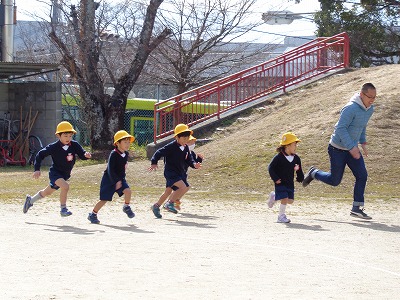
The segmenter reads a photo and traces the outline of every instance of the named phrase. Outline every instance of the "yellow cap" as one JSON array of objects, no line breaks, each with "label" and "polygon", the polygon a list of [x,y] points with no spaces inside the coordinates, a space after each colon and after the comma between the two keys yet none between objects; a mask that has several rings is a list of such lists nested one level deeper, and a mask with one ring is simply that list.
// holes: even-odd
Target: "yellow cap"
[{"label": "yellow cap", "polygon": [[195,141],[198,139],[194,137],[195,136],[190,135],[189,140],[190,141],[194,140]]},{"label": "yellow cap", "polygon": [[65,132],[71,132],[75,134],[76,132],[70,123],[66,121],[61,121],[57,126],[57,128],[55,134],[59,134]]},{"label": "yellow cap", "polygon": [[135,138],[124,130],[119,130],[121,131],[116,132],[114,136],[114,145],[116,145],[116,143],[122,139],[127,138],[129,137],[130,139],[131,144],[135,139]]},{"label": "yellow cap", "polygon": [[300,142],[301,140],[297,138],[295,134],[291,132],[288,132],[283,134],[282,139],[280,143],[281,147],[282,146],[288,145],[294,142]]},{"label": "yellow cap", "polygon": [[190,132],[190,134],[193,134],[193,131],[189,129],[189,127],[185,124],[180,124],[176,125],[176,126],[174,130],[174,136],[176,136],[181,133],[186,132]]}]

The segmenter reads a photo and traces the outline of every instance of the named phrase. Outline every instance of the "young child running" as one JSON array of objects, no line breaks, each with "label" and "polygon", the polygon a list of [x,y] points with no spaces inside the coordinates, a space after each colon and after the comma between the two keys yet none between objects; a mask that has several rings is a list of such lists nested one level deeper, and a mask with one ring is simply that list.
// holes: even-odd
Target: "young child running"
[{"label": "young child running", "polygon": [[271,161],[268,167],[269,174],[274,183],[275,188],[275,192],[270,194],[268,205],[271,209],[275,202],[279,200],[281,201],[277,223],[290,223],[290,219],[287,218],[285,212],[287,204],[292,204],[294,201],[294,174],[296,171],[296,181],[302,182],[304,178],[304,174],[302,170],[300,157],[296,153],[297,143],[301,141],[292,132],[288,132],[283,134],[280,146],[275,150],[278,152]]},{"label": "young child running", "polygon": [[151,165],[148,170],[150,171],[158,169],[157,162],[164,156],[164,176],[166,180],[166,190],[157,202],[150,207],[157,218],[162,218],[160,212],[160,208],[168,196],[169,195],[164,196],[168,188],[172,190],[168,201],[164,207],[169,211],[174,213],[178,213],[174,206],[174,203],[182,198],[189,189],[189,184],[187,181],[187,166],[197,169],[201,167],[201,162],[195,162],[187,145],[190,137],[193,133],[186,124],[178,124],[174,130],[174,134],[175,140],[156,151],[151,159]]},{"label": "young child running", "polygon": [[133,218],[135,215],[130,207],[131,191],[129,186],[126,181],[126,170],[128,162],[130,144],[134,141],[134,137],[123,130],[121,130],[114,134],[114,144],[115,148],[111,152],[108,159],[107,167],[103,175],[100,187],[100,200],[94,207],[92,212],[88,216],[88,220],[95,225],[100,223],[97,216],[99,211],[107,202],[112,201],[112,198],[115,192],[120,196],[124,195],[125,202],[122,210],[129,218]]},{"label": "young child running", "polygon": [[59,140],[48,145],[39,151],[35,157],[33,178],[38,179],[41,174],[40,170],[42,161],[46,156],[51,156],[52,160],[52,164],[49,170],[49,176],[50,184],[44,189],[39,191],[33,196],[27,195],[23,208],[23,212],[26,213],[33,204],[36,201],[52,194],[56,190],[60,189],[60,214],[64,217],[72,215],[72,212],[69,211],[66,205],[69,188],[67,181],[71,177],[71,172],[76,160],[76,154],[81,159],[85,160],[91,158],[91,153],[85,151],[80,144],[72,139],[76,132],[69,122],[63,121],[58,124],[55,133]]},{"label": "young child running", "polygon": [[[202,163],[204,156],[203,154],[197,154],[193,151],[195,147],[195,144],[197,139],[191,135],[190,134],[189,140],[187,143],[188,148],[189,146],[190,153],[193,159],[196,163]],[[166,187],[165,191],[164,192],[160,197],[158,202],[156,203],[164,203],[171,194],[173,190],[172,189],[171,187]],[[174,207],[178,212],[180,209],[181,202],[180,199],[176,199],[174,203]],[[187,174],[189,166],[188,164],[185,164],[186,178],[186,182],[187,180]],[[164,208],[168,210],[168,206],[164,205]],[[168,204],[169,200],[168,202],[165,204]]]}]

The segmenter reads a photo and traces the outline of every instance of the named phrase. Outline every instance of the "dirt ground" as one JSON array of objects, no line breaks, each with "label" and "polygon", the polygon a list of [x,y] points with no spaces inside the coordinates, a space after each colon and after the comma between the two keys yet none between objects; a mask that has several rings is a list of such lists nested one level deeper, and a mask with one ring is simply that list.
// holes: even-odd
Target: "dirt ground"
[{"label": "dirt ground", "polygon": [[336,202],[332,200],[300,202],[288,208],[287,213],[292,220],[290,224],[276,223],[277,208],[268,209],[265,202],[252,202],[194,201],[188,200],[183,203],[181,213],[176,215],[163,211],[163,219],[156,219],[148,208],[150,203],[139,202],[136,198],[133,204],[136,214],[135,218],[129,220],[121,210],[121,201],[114,201],[99,213],[100,225],[90,224],[86,218],[92,204],[71,201],[69,206],[74,215],[66,218],[59,217],[57,201],[38,201],[25,216],[22,212],[22,204],[11,203],[2,205],[0,217],[0,234],[2,238],[0,245],[1,272],[0,287],[2,299],[287,299],[396,299],[400,293],[400,211],[393,209],[393,204],[378,199],[368,205],[368,213],[373,216],[373,221],[364,221],[349,217],[350,203]]}]

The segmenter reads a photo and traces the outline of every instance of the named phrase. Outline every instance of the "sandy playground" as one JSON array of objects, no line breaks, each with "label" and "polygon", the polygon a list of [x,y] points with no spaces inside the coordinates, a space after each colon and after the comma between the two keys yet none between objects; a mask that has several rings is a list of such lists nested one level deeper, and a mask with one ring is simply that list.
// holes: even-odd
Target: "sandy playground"
[{"label": "sandy playground", "polygon": [[3,204],[0,216],[0,232],[2,239],[0,245],[1,271],[0,288],[3,299],[396,299],[400,294],[400,213],[393,204],[378,200],[368,205],[368,212],[375,219],[368,221],[351,218],[348,213],[351,204],[326,201],[303,203],[289,207],[287,213],[293,222],[289,224],[276,223],[277,208],[268,209],[265,203],[257,202],[189,201],[183,202],[181,213],[176,215],[163,211],[163,219],[155,219],[147,204],[134,201],[136,217],[129,220],[121,210],[121,202],[114,201],[99,214],[100,225],[90,224],[86,218],[92,204],[77,203],[72,200],[70,206],[73,216],[65,218],[59,217],[57,201],[38,201],[25,216],[22,212],[22,204]]}]

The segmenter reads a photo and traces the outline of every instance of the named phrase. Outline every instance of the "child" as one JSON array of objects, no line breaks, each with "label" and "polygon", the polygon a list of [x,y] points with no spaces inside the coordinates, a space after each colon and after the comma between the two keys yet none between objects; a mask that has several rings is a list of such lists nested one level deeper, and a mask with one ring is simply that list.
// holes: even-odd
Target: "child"
[{"label": "child", "polygon": [[[178,124],[174,130],[174,134],[175,140],[156,151],[151,159],[151,164],[149,171],[155,170],[158,168],[157,163],[160,158],[164,156],[164,176],[166,179],[166,189],[157,202],[150,207],[157,218],[162,218],[160,212],[160,208],[168,196],[168,192],[171,193],[165,207],[169,212],[178,213],[173,204],[178,200],[181,199],[185,193],[189,190],[189,184],[187,181],[187,166],[197,169],[201,167],[201,162],[195,162],[187,145],[190,137],[193,133],[186,124]],[[171,192],[167,189],[171,189]]]},{"label": "child", "polygon": [[285,212],[287,203],[292,204],[294,201],[294,172],[296,172],[296,181],[302,182],[304,178],[304,174],[302,170],[300,157],[296,153],[297,143],[301,141],[292,132],[288,132],[283,135],[280,145],[276,150],[278,153],[273,158],[268,167],[268,170],[271,178],[274,182],[275,188],[275,193],[270,193],[270,198],[268,202],[268,205],[271,209],[275,201],[279,200],[281,201],[277,223],[290,223],[290,219],[287,218]]},{"label": "child", "polygon": [[42,160],[49,155],[52,157],[52,164],[49,170],[49,174],[50,184],[44,189],[39,191],[33,196],[27,195],[23,208],[23,212],[26,213],[33,204],[36,201],[52,194],[56,190],[60,189],[60,204],[61,208],[60,213],[64,218],[73,214],[69,211],[66,205],[67,199],[67,194],[69,190],[69,185],[66,181],[70,178],[72,169],[75,163],[77,154],[83,160],[91,158],[91,153],[85,151],[80,144],[72,139],[73,136],[76,132],[69,122],[63,121],[58,124],[55,133],[59,140],[48,145],[39,151],[35,157],[33,178],[38,179],[41,174],[40,170]]},{"label": "child", "polygon": [[131,209],[130,205],[131,195],[131,191],[126,181],[126,170],[128,162],[130,144],[134,141],[134,137],[123,130],[121,130],[114,134],[114,144],[115,148],[111,152],[108,159],[107,169],[104,172],[100,187],[100,200],[94,207],[92,212],[88,216],[88,220],[94,224],[99,224],[100,222],[97,217],[99,211],[108,201],[112,201],[112,198],[115,192],[120,196],[124,195],[125,202],[123,208],[123,212],[125,212],[129,218],[133,218],[135,215]]},{"label": "child", "polygon": [[[189,140],[187,143],[188,148],[189,146],[190,153],[193,159],[196,163],[202,163],[204,156],[201,154],[197,154],[193,151],[195,147],[195,143],[197,139],[191,135],[190,134]],[[166,188],[164,192],[160,197],[158,202],[156,203],[164,203],[165,199],[166,201],[169,195],[170,196],[172,192],[173,191],[171,187],[166,187]],[[174,208],[179,211],[181,203],[180,199],[176,199],[174,203]],[[186,179],[187,181],[187,173],[189,166],[188,164],[185,164]],[[167,208],[164,204],[164,208],[168,210],[168,206]]]}]

